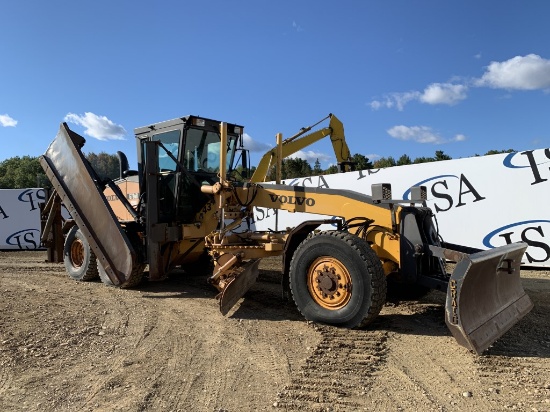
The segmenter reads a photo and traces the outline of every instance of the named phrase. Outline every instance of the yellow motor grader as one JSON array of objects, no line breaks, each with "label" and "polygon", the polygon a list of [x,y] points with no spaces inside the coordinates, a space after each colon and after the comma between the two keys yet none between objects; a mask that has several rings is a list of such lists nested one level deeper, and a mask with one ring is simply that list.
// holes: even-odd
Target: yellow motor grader
[{"label": "yellow motor grader", "polygon": [[[62,202],[73,218],[65,222],[64,259],[68,274],[76,280],[85,281],[99,276],[104,283],[119,287],[133,287],[140,283],[146,268],[149,281],[162,280],[172,268],[181,267],[188,271],[208,267],[207,280],[217,289],[221,313],[226,315],[256,280],[260,258],[281,255],[283,287],[290,295],[305,318],[312,321],[352,328],[366,326],[378,315],[385,302],[388,283],[403,290],[421,290],[438,289],[446,292],[446,322],[458,343],[480,354],[531,310],[532,303],[520,284],[520,264],[527,245],[518,243],[484,251],[443,242],[432,220],[432,211],[426,207],[426,187],[412,187],[410,200],[393,199],[390,184],[373,184],[371,196],[347,190],[290,186],[280,183],[281,162],[283,158],[321,138],[330,136],[341,171],[349,171],[352,165],[341,122],[330,114],[330,125],[310,134],[311,127],[284,141],[279,133],[275,148],[266,153],[251,178],[248,152],[243,145],[243,126],[195,116],[187,116],[134,129],[137,140],[137,170],[131,171],[125,156],[120,151],[121,177],[117,181],[101,180],[83,155],[84,138],[73,131],[64,123],[40,161],[55,190],[43,211],[43,241],[46,247],[56,243],[51,232]],[[306,220],[296,227],[283,230],[256,231],[253,224],[253,207],[259,207],[328,216],[324,219]],[[277,169],[276,183],[264,183],[271,166]],[[447,274],[447,261],[457,262],[454,271]],[[319,230],[325,224],[331,224],[334,230]]]}]

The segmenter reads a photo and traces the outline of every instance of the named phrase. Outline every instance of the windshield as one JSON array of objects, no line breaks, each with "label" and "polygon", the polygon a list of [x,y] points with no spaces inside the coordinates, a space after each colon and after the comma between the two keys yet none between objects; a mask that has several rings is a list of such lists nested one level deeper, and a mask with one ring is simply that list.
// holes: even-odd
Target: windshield
[{"label": "windshield", "polygon": [[[198,129],[191,128],[187,130],[186,136],[185,151],[183,161],[184,166],[190,171],[202,171],[214,173],[219,173],[220,155],[220,137],[219,133]],[[227,157],[226,170],[231,171],[237,142],[237,136],[232,135],[228,135],[228,147],[223,149],[227,151]]]}]

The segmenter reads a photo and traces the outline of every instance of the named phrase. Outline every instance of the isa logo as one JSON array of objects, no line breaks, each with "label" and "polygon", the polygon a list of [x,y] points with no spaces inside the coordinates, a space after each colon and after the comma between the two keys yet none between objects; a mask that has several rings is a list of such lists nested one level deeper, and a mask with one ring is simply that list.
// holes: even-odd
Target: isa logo
[{"label": "isa logo", "polygon": [[38,249],[40,242],[40,231],[37,229],[26,229],[18,231],[12,234],[6,238],[6,244],[12,246],[16,246],[22,250],[33,250]]},{"label": "isa logo", "polygon": [[21,202],[27,203],[29,206],[29,211],[33,211],[38,209],[39,202],[44,201],[46,196],[45,191],[42,189],[34,190],[36,189],[27,189],[19,194],[18,199]]},{"label": "isa logo", "polygon": [[[446,174],[431,177],[418,182],[410,186],[418,186],[422,185],[426,186],[433,202],[433,207],[436,213],[449,211],[453,208],[461,207],[469,203],[477,202],[485,199],[464,174],[456,175]],[[403,199],[407,200],[410,199],[410,188],[403,195]]]},{"label": "isa logo", "polygon": [[541,150],[533,150],[521,152],[511,153],[504,158],[503,165],[508,168],[517,169],[530,168],[533,176],[533,180],[530,185],[538,184],[547,181],[550,176],[549,169],[545,164],[550,163],[550,149],[547,149]]},{"label": "isa logo", "polygon": [[483,238],[483,245],[488,248],[492,248],[520,241],[526,242],[529,246],[526,252],[525,257],[529,263],[536,263],[545,262],[550,259],[550,247],[546,236],[550,234],[550,220],[527,220],[506,225],[492,231]]}]

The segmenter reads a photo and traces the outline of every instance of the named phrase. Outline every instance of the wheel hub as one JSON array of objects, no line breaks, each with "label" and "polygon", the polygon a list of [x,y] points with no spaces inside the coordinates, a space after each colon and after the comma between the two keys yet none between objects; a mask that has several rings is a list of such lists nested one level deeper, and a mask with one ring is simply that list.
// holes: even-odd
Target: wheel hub
[{"label": "wheel hub", "polygon": [[76,239],[72,242],[70,250],[71,261],[74,267],[79,268],[84,264],[84,246],[81,240],[80,239]]},{"label": "wheel hub", "polygon": [[351,297],[351,277],[348,271],[342,263],[337,259],[325,256],[317,258],[309,268],[307,276],[308,289],[310,294],[317,304],[325,308],[333,310],[339,309],[345,306],[349,301]]}]

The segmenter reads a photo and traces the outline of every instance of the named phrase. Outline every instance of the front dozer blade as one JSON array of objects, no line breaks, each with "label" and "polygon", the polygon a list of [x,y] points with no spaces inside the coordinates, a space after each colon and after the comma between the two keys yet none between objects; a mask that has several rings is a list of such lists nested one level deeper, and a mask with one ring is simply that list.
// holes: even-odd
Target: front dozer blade
[{"label": "front dozer blade", "polygon": [[529,312],[533,308],[533,304],[521,285],[520,272],[521,259],[527,247],[526,243],[515,243],[504,246],[471,254],[451,252],[454,256],[461,255],[462,259],[458,262],[450,278],[447,292],[446,305],[446,324],[459,344],[479,354],[483,352]]},{"label": "front dozer blade", "polygon": [[256,281],[259,272],[258,267],[261,259],[255,259],[248,262],[237,270],[240,272],[230,280],[218,297],[219,297],[220,309],[221,313],[225,316],[229,311],[237,302],[250,288]]}]

